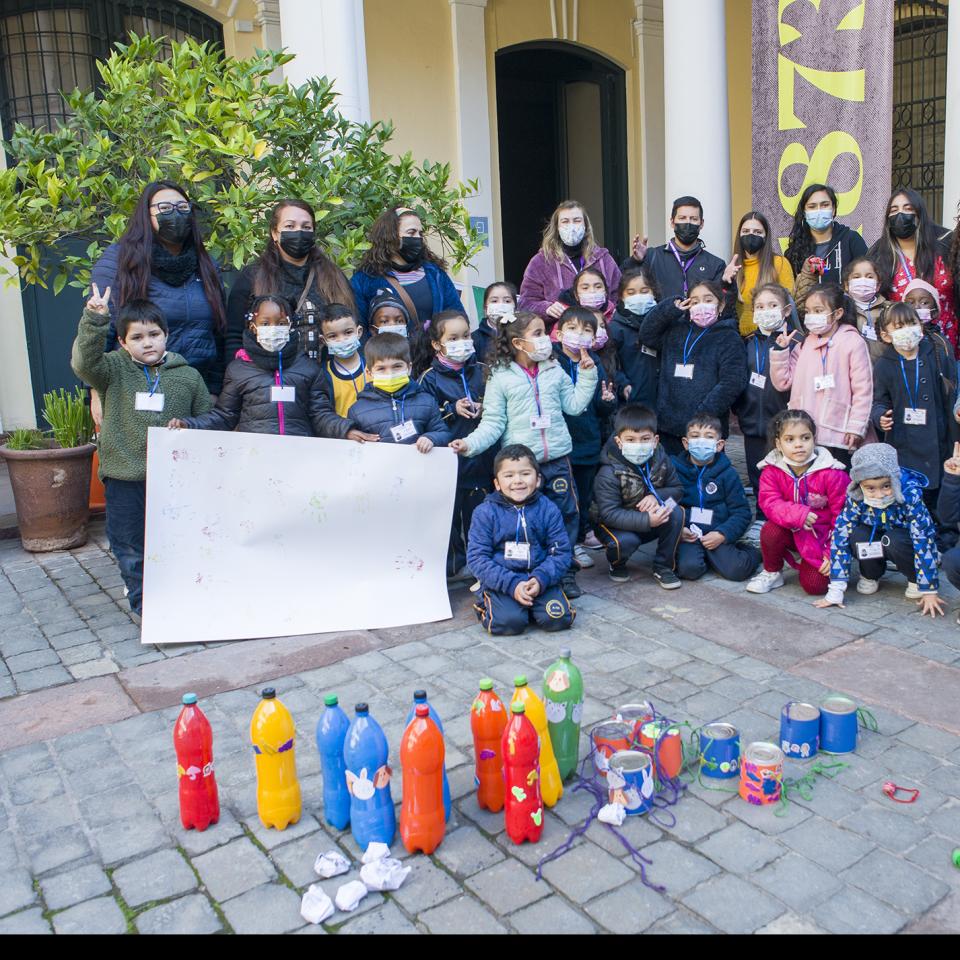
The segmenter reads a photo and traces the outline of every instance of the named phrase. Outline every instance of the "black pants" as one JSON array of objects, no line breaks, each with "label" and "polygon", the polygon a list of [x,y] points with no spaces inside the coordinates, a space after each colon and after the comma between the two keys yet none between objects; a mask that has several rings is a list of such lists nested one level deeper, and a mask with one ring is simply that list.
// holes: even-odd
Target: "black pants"
[{"label": "black pants", "polygon": [[953,586],[960,589],[960,547],[955,547],[942,555],[941,571]]},{"label": "black pants", "polygon": [[468,536],[473,514],[477,506],[481,504],[490,491],[482,487],[458,487],[456,491],[452,522],[451,535],[447,559],[447,577],[452,576],[466,565]]},{"label": "black pants", "polygon": [[770,447],[766,437],[751,436],[743,435],[747,471],[750,484],[753,489],[754,496],[757,501],[756,512],[756,519],[761,521],[767,519],[759,505],[759,482],[761,470],[756,465],[770,452]]},{"label": "black pants", "polygon": [[145,508],[145,481],[127,481],[104,477],[106,508],[106,531],[111,550],[116,558],[127,590],[131,610],[138,615],[142,614]]},{"label": "black pants", "polygon": [[[598,464],[573,464],[572,469],[580,511],[579,529],[576,543],[582,543],[590,527],[587,515],[592,498],[593,485],[598,471]],[[577,544],[571,544],[572,548]]]},{"label": "black pants", "polygon": [[914,559],[914,546],[908,530],[900,528],[886,529],[878,528],[873,536],[873,543],[881,542],[884,549],[884,556],[870,559],[860,559],[858,555],[858,545],[869,543],[871,539],[872,527],[861,525],[853,529],[850,539],[850,551],[853,558],[857,559],[861,576],[873,580],[879,580],[886,570],[886,560],[892,560],[901,574],[910,582],[916,582],[916,571]]},{"label": "black pants", "polygon": [[700,542],[692,543],[680,542],[677,554],[677,573],[682,579],[693,580],[700,579],[710,568],[725,579],[736,582],[741,582],[752,576],[761,561],[761,552],[752,546],[725,543],[712,550],[707,550]]},{"label": "black pants", "polygon": [[611,566],[622,568],[641,545],[656,540],[658,544],[653,563],[654,569],[674,569],[680,536],[684,522],[684,510],[678,506],[670,514],[667,522],[645,533],[639,533],[608,528],[603,524],[598,524],[595,532],[605,547],[607,559]]},{"label": "black pants", "polygon": [[852,452],[844,448],[840,448],[829,446],[824,447],[833,455],[835,459],[839,461],[843,464],[845,469],[849,470],[851,462]]},{"label": "black pants", "polygon": [[[571,465],[568,456],[540,463],[542,478],[542,491],[560,509],[572,551],[577,542],[577,535],[580,523],[580,512]],[[573,566],[570,572],[575,572],[577,568]]]}]

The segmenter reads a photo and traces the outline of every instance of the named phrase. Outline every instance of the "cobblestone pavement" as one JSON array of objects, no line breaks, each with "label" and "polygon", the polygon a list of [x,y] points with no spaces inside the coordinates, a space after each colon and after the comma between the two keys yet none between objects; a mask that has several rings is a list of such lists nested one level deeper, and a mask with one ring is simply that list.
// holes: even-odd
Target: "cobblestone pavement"
[{"label": "cobblestone pavement", "polygon": [[[120,580],[98,528],[89,546],[69,554],[28,557],[15,542],[0,542],[0,720],[19,716],[23,739],[0,753],[0,932],[640,932],[960,932],[960,872],[950,861],[960,842],[960,726],[956,713],[960,630],[952,620],[923,623],[903,596],[903,579],[889,574],[876,597],[852,597],[844,611],[816,611],[794,583],[763,597],[750,597],[737,585],[711,578],[669,594],[656,587],[642,558],[629,585],[612,585],[598,569],[580,576],[585,589],[574,630],[561,638],[532,629],[522,638],[490,638],[471,621],[465,590],[455,592],[455,620],[375,638],[371,649],[309,670],[288,669],[201,700],[214,729],[216,767],[223,813],[220,823],[201,834],[180,828],[171,734],[178,706],[144,710],[49,739],[22,720],[49,686],[63,699],[109,680],[119,692],[141,666],[170,671],[218,657],[229,666],[254,647],[239,643],[157,650],[141,646],[121,600]],[[490,675],[505,698],[518,671],[538,680],[561,644],[569,643],[586,680],[585,727],[607,716],[621,703],[648,696],[667,715],[694,723],[723,718],[740,727],[744,741],[777,738],[779,709],[791,698],[816,701],[834,687],[849,691],[876,713],[880,732],[863,734],[859,751],[833,781],[818,780],[809,799],[794,797],[783,817],[692,783],[674,808],[675,826],[662,826],[649,817],[629,817],[622,832],[651,862],[648,878],[665,892],[646,887],[625,849],[597,823],[536,880],[535,867],[589,811],[590,797],[568,784],[537,845],[514,846],[503,834],[503,817],[478,810],[474,794],[468,709],[480,676]],[[414,868],[399,892],[368,895],[355,914],[336,913],[323,927],[307,926],[299,915],[300,894],[313,881],[333,896],[340,882],[358,877],[358,852],[350,836],[322,823],[320,768],[312,734],[326,693],[336,691],[345,707],[366,699],[390,741],[394,797],[400,798],[399,739],[414,687],[425,686],[445,725],[454,810],[444,841],[433,856],[406,857],[398,840],[392,850]],[[248,721],[268,680],[298,721],[297,762],[305,801],[301,822],[282,833],[262,828],[256,818],[253,759],[248,743]],[[316,855],[337,846],[354,862],[349,876],[320,882],[311,870]],[[921,789],[915,804],[895,804],[880,789],[885,780]]]}]

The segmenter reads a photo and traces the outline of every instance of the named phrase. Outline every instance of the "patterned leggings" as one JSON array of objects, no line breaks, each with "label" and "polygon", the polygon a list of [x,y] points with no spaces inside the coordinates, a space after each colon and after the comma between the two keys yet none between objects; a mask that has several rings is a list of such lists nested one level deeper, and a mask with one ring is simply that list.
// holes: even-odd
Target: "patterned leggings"
[{"label": "patterned leggings", "polygon": [[797,551],[793,532],[767,520],[761,529],[760,541],[764,570],[771,572],[778,572],[782,570],[785,561],[799,571],[799,581],[802,588],[809,595],[826,595],[829,583],[829,578],[820,574],[818,569],[802,559],[798,563],[794,556]]}]

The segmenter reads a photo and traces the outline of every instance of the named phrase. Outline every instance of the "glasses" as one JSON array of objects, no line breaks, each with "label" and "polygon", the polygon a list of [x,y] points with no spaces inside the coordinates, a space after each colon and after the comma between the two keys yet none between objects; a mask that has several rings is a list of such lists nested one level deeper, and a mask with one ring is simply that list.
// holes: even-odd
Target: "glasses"
[{"label": "glasses", "polygon": [[188,214],[192,211],[193,207],[191,203],[186,201],[182,201],[177,203],[167,202],[160,202],[155,204],[151,204],[151,209],[155,209],[161,214],[168,214],[176,211],[184,214]]}]

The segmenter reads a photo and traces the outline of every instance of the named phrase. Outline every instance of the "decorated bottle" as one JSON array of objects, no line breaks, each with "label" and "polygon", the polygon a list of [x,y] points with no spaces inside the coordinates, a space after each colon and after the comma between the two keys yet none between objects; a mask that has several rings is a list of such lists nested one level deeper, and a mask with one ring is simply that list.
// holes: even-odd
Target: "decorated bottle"
[{"label": "decorated bottle", "polygon": [[472,704],[471,713],[471,727],[475,750],[475,778],[479,807],[498,812],[504,807],[504,789],[502,743],[503,732],[508,721],[505,705],[493,690],[493,679],[485,678],[480,680],[480,691]]},{"label": "decorated bottle", "polygon": [[524,704],[526,717],[531,721],[540,740],[539,750],[540,788],[544,804],[552,808],[563,794],[563,786],[550,738],[546,711],[542,699],[529,687],[526,675],[518,675],[515,679],[515,688],[512,703],[520,702]]},{"label": "decorated bottle", "polygon": [[396,818],[390,787],[392,773],[388,763],[389,752],[386,736],[377,721],[370,716],[367,703],[358,703],[355,708],[355,716],[348,729],[344,745],[345,774],[350,795],[350,823],[353,836],[358,846],[365,852],[370,842],[376,841],[391,845],[396,832]]},{"label": "decorated bottle", "polygon": [[569,648],[563,648],[557,661],[547,668],[544,678],[544,695],[550,740],[556,759],[561,779],[565,780],[577,770],[579,756],[580,725],[584,698],[583,683],[580,672],[571,661],[571,652]]},{"label": "decorated bottle", "polygon": [[218,792],[214,771],[212,747],[212,731],[209,721],[197,705],[197,694],[189,693],[182,697],[183,707],[175,724],[173,739],[177,757],[180,815],[183,828],[203,831],[219,820],[219,805]]},{"label": "decorated bottle", "polygon": [[295,767],[295,726],[290,713],[277,697],[273,687],[262,690],[262,698],[252,718],[250,732],[256,762],[258,815],[264,826],[282,830],[299,820],[301,815],[301,794]]},{"label": "decorated bottle", "polygon": [[344,758],[344,744],[350,720],[340,706],[336,695],[326,695],[325,708],[318,721],[316,733],[317,748],[320,755],[323,778],[323,792],[324,816],[327,822],[338,829],[343,829],[350,823],[350,795],[347,787]]},{"label": "decorated bottle", "polygon": [[525,706],[522,701],[514,700],[511,705],[511,717],[504,730],[501,747],[504,764],[504,779],[505,787],[504,804],[506,833],[516,845],[527,841],[535,844],[541,837],[543,826],[543,808],[540,789],[540,751],[536,729],[525,715]]},{"label": "decorated bottle", "polygon": [[405,848],[410,853],[420,851],[428,855],[433,853],[443,839],[446,821],[443,798],[444,743],[441,731],[430,715],[430,707],[425,703],[418,703],[415,708],[415,716],[409,723],[401,739],[400,756],[402,772],[402,800],[400,816],[400,835]]},{"label": "decorated bottle", "polygon": [[[414,702],[408,714],[406,721],[408,725],[414,717],[417,704],[427,704],[429,711],[429,715],[443,735],[443,723],[434,708],[429,704],[425,690],[420,689],[414,692]],[[444,764],[442,772],[443,800],[445,821],[449,821],[452,803],[449,784]]]}]

